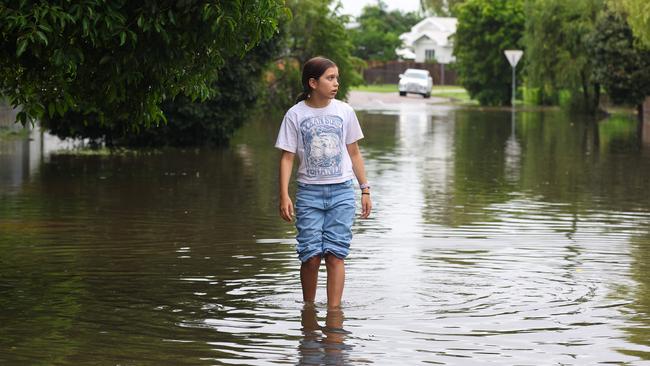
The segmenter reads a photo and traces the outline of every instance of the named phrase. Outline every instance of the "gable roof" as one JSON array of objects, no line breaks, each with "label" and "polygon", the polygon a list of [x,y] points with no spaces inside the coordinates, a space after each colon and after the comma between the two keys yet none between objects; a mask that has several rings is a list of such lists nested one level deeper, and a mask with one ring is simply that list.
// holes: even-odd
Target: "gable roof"
[{"label": "gable roof", "polygon": [[443,46],[449,44],[449,36],[453,35],[456,31],[457,19],[448,17],[429,17],[424,19],[412,27],[410,32],[404,33],[399,36],[406,46],[413,46],[414,43],[424,37],[428,38]]},{"label": "gable roof", "polygon": [[451,40],[450,40],[449,36],[445,35],[445,34],[429,32],[424,32],[420,34],[418,38],[412,40],[411,45],[414,45],[424,39],[429,39],[433,41],[440,46],[446,46],[451,44]]},{"label": "gable roof", "polygon": [[412,27],[411,31],[423,31],[429,28],[433,27],[433,29],[438,31],[451,33],[455,33],[457,24],[457,18],[449,17],[427,17]]}]

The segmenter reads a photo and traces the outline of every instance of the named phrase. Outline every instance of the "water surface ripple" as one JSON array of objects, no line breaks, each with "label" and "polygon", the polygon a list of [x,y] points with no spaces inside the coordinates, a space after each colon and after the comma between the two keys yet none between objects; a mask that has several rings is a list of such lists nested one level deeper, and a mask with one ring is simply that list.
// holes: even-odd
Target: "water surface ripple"
[{"label": "water surface ripple", "polygon": [[429,106],[419,109],[375,111],[359,114],[366,138],[361,141],[376,207],[371,219],[354,223],[355,236],[347,266],[344,302],[341,311],[327,311],[323,270],[315,307],[302,306],[294,243],[295,228],[277,218],[277,155],[271,148],[278,122],[252,121],[236,137],[230,148],[219,150],[166,150],[154,153],[113,156],[70,156],[30,150],[38,141],[5,141],[0,152],[0,365],[114,365],[355,365],[448,364],[541,365],[644,364],[650,361],[650,203],[647,193],[650,181],[648,145],[638,141],[633,119],[592,122],[553,111],[511,113]]}]

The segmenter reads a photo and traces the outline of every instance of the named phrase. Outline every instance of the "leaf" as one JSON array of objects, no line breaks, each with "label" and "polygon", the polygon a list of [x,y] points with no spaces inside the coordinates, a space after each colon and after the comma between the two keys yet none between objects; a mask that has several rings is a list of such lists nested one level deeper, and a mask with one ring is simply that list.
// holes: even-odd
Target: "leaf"
[{"label": "leaf", "polygon": [[18,47],[16,52],[16,56],[19,57],[24,53],[27,47],[27,41],[23,39],[22,41],[19,41]]},{"label": "leaf", "polygon": [[41,117],[44,115],[45,111],[45,107],[40,103],[35,103],[32,107],[32,111],[34,116],[37,117]]},{"label": "leaf", "polygon": [[120,35],[120,46],[124,45],[126,40],[126,34],[125,32],[121,32]]},{"label": "leaf", "polygon": [[39,24],[38,27],[39,28],[42,30],[47,32],[50,33],[52,32],[52,29],[46,25],[44,24]]},{"label": "leaf", "polygon": [[103,65],[109,62],[109,60],[113,57],[110,55],[106,55],[102,57],[99,62],[99,65]]},{"label": "leaf", "polygon": [[44,42],[47,47],[48,44],[48,40],[44,33],[40,31],[36,31],[37,36]]},{"label": "leaf", "polygon": [[16,116],[16,121],[21,123],[24,127],[26,125],[27,119],[27,113],[24,111],[20,111],[22,112],[18,112]]},{"label": "leaf", "polygon": [[67,110],[67,106],[66,104],[62,102],[57,102],[59,103],[55,103],[57,112],[61,116],[63,116]]}]

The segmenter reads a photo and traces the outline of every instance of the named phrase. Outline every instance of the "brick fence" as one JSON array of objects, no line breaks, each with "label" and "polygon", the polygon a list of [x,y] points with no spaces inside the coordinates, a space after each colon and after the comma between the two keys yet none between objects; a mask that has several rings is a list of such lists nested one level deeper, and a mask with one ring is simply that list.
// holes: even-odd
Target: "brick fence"
[{"label": "brick fence", "polygon": [[367,84],[377,84],[382,83],[397,84],[399,81],[399,75],[409,68],[426,69],[431,73],[434,85],[456,85],[457,77],[455,71],[449,69],[449,65],[444,65],[444,84],[441,72],[443,68],[442,65],[435,63],[422,63],[406,61],[393,61],[385,63],[369,63],[369,67],[364,70],[364,79]]}]

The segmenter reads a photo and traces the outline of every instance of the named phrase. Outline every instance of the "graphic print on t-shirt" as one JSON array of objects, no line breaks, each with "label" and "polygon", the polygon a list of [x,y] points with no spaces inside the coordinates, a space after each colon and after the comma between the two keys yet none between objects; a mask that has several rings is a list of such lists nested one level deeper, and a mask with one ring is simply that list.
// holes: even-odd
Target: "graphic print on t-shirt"
[{"label": "graphic print on t-shirt", "polygon": [[337,177],[342,175],[342,163],[343,153],[342,149],[343,135],[343,121],[341,117],[337,116],[315,116],[303,120],[300,125],[305,153],[305,158],[306,174],[311,177],[318,177],[322,178],[331,177]]}]

